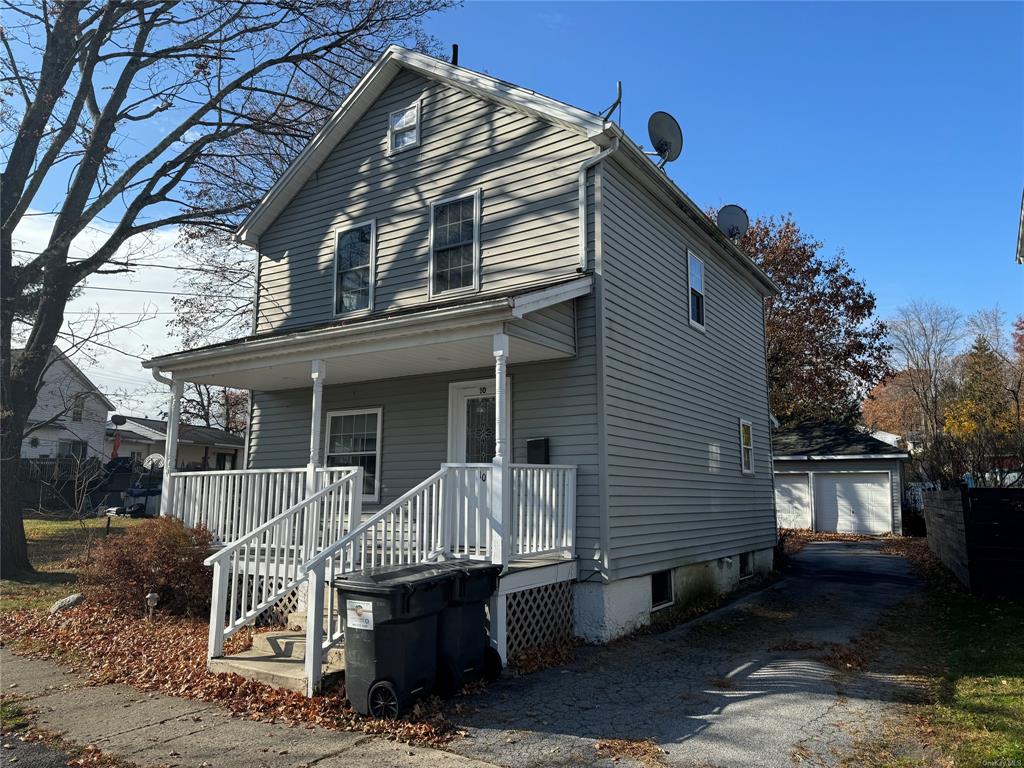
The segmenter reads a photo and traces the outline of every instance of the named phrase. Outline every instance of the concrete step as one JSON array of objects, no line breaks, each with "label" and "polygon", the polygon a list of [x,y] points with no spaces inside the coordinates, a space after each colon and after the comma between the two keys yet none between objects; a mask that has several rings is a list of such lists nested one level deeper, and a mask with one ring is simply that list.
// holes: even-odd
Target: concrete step
[{"label": "concrete step", "polygon": [[[207,664],[210,671],[216,673],[232,673],[276,687],[302,692],[306,691],[306,680],[304,663],[305,645],[305,634],[298,632],[269,632],[255,635],[251,650],[211,660]],[[345,660],[343,648],[336,647],[330,649],[325,655],[322,678],[325,683],[336,677],[344,674]]]}]

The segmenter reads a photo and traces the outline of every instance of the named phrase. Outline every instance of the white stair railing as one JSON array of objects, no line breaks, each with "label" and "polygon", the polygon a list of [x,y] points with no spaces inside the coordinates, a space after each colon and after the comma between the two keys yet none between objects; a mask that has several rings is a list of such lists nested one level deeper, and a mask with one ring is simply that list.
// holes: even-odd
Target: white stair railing
[{"label": "white stair railing", "polygon": [[239,536],[230,544],[208,558],[204,564],[214,566],[208,649],[208,658],[222,657],[224,640],[240,628],[255,621],[257,617],[298,586],[306,577],[305,563],[346,534],[361,518],[363,469],[351,468],[335,469],[337,479],[253,529]]},{"label": "white stair railing", "polygon": [[306,482],[307,468],[278,469],[176,472],[171,475],[171,492],[172,504],[168,513],[190,528],[204,525],[220,543],[230,543],[301,501],[307,494]]},{"label": "white stair railing", "polygon": [[319,690],[323,653],[342,639],[345,616],[344,607],[340,605],[336,591],[330,587],[338,576],[367,568],[385,565],[409,564],[429,561],[447,550],[450,531],[444,512],[449,492],[447,485],[450,467],[446,466],[374,514],[360,525],[319,552],[304,565],[309,577],[307,584],[307,617],[305,667],[308,695],[312,696]]}]

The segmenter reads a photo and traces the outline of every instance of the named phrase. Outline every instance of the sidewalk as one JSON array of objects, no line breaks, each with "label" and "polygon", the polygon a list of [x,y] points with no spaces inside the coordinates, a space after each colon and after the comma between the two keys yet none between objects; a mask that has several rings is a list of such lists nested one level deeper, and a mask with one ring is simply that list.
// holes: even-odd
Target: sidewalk
[{"label": "sidewalk", "polygon": [[236,718],[215,704],[143,692],[123,685],[88,686],[82,677],[65,671],[48,662],[20,658],[0,648],[0,684],[5,692],[24,696],[26,705],[37,711],[35,725],[81,745],[93,744],[103,751],[143,766],[179,766],[183,768],[294,768],[385,768],[396,766],[440,768],[483,768],[493,765],[441,751],[399,744],[376,736],[314,728],[291,727]]}]

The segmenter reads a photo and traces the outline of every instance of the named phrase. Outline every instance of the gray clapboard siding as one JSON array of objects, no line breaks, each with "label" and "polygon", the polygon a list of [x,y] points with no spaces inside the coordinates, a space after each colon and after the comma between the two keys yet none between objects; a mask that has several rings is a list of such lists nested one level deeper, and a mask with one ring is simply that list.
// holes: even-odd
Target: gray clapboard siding
[{"label": "gray clapboard siding", "polygon": [[[526,440],[533,437],[549,437],[552,463],[577,465],[577,547],[582,559],[599,558],[602,503],[599,478],[600,448],[596,416],[597,384],[596,365],[595,302],[591,295],[577,300],[575,310],[563,304],[525,317],[538,326],[565,329],[565,322],[575,323],[577,356],[566,360],[510,365],[512,458],[519,463],[526,460]],[[382,406],[381,504],[388,503],[435,472],[447,458],[448,383],[493,377],[493,366],[472,370],[324,387],[323,411]],[[249,455],[251,468],[302,466],[307,462],[311,405],[311,387],[297,390],[254,393]]]},{"label": "gray clapboard siding", "polygon": [[808,461],[788,460],[776,460],[774,468],[781,472],[813,472],[820,473],[858,471],[869,472],[891,472],[892,517],[893,531],[898,533],[902,531],[901,507],[902,503],[902,461],[892,459],[859,459],[857,460],[812,460]]},{"label": "gray clapboard siding", "polygon": [[[624,577],[774,545],[775,533],[761,295],[717,249],[649,192],[630,181],[616,162],[605,162],[600,176],[601,280],[604,365],[603,389],[608,469],[608,542],[611,576]],[[706,332],[690,327],[688,319],[687,246],[698,252],[705,262]],[[755,475],[747,477],[740,472],[739,418],[753,422]]]},{"label": "gray clapboard siding", "polygon": [[[334,232],[347,226],[374,218],[377,228],[376,312],[428,302],[429,204],[438,199],[482,189],[481,254],[481,294],[500,293],[572,275],[578,263],[576,168],[595,149],[589,141],[569,131],[404,71],[373,105],[261,238],[257,333],[332,320]],[[386,153],[387,115],[421,98],[421,145],[389,157]]]},{"label": "gray clapboard siding", "polygon": [[568,354],[575,354],[575,323],[575,304],[571,300],[530,314],[522,318],[505,323],[505,331],[508,335],[528,341],[534,341],[559,348]]}]

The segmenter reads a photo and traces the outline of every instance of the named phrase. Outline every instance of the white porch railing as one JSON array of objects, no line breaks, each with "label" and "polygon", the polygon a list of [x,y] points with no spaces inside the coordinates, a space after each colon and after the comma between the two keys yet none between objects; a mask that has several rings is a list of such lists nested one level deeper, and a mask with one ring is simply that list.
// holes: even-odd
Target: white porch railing
[{"label": "white porch railing", "polygon": [[289,469],[236,470],[220,471],[172,472],[170,480],[171,508],[163,513],[180,519],[187,528],[205,525],[221,543],[230,543],[293,506],[310,494],[307,488],[307,468]]},{"label": "white porch railing", "polygon": [[346,534],[353,523],[361,518],[362,468],[345,468],[336,472],[339,478],[246,533],[207,559],[205,563],[213,566],[213,585],[208,650],[209,659],[222,656],[224,639],[241,627],[254,621],[258,616],[299,585],[306,576],[305,564],[318,553]]},{"label": "white porch railing", "polygon": [[570,557],[574,555],[575,527],[576,467],[567,465],[543,465],[511,464],[510,468],[511,482],[511,519],[508,526],[510,533],[511,557],[563,553]]}]

